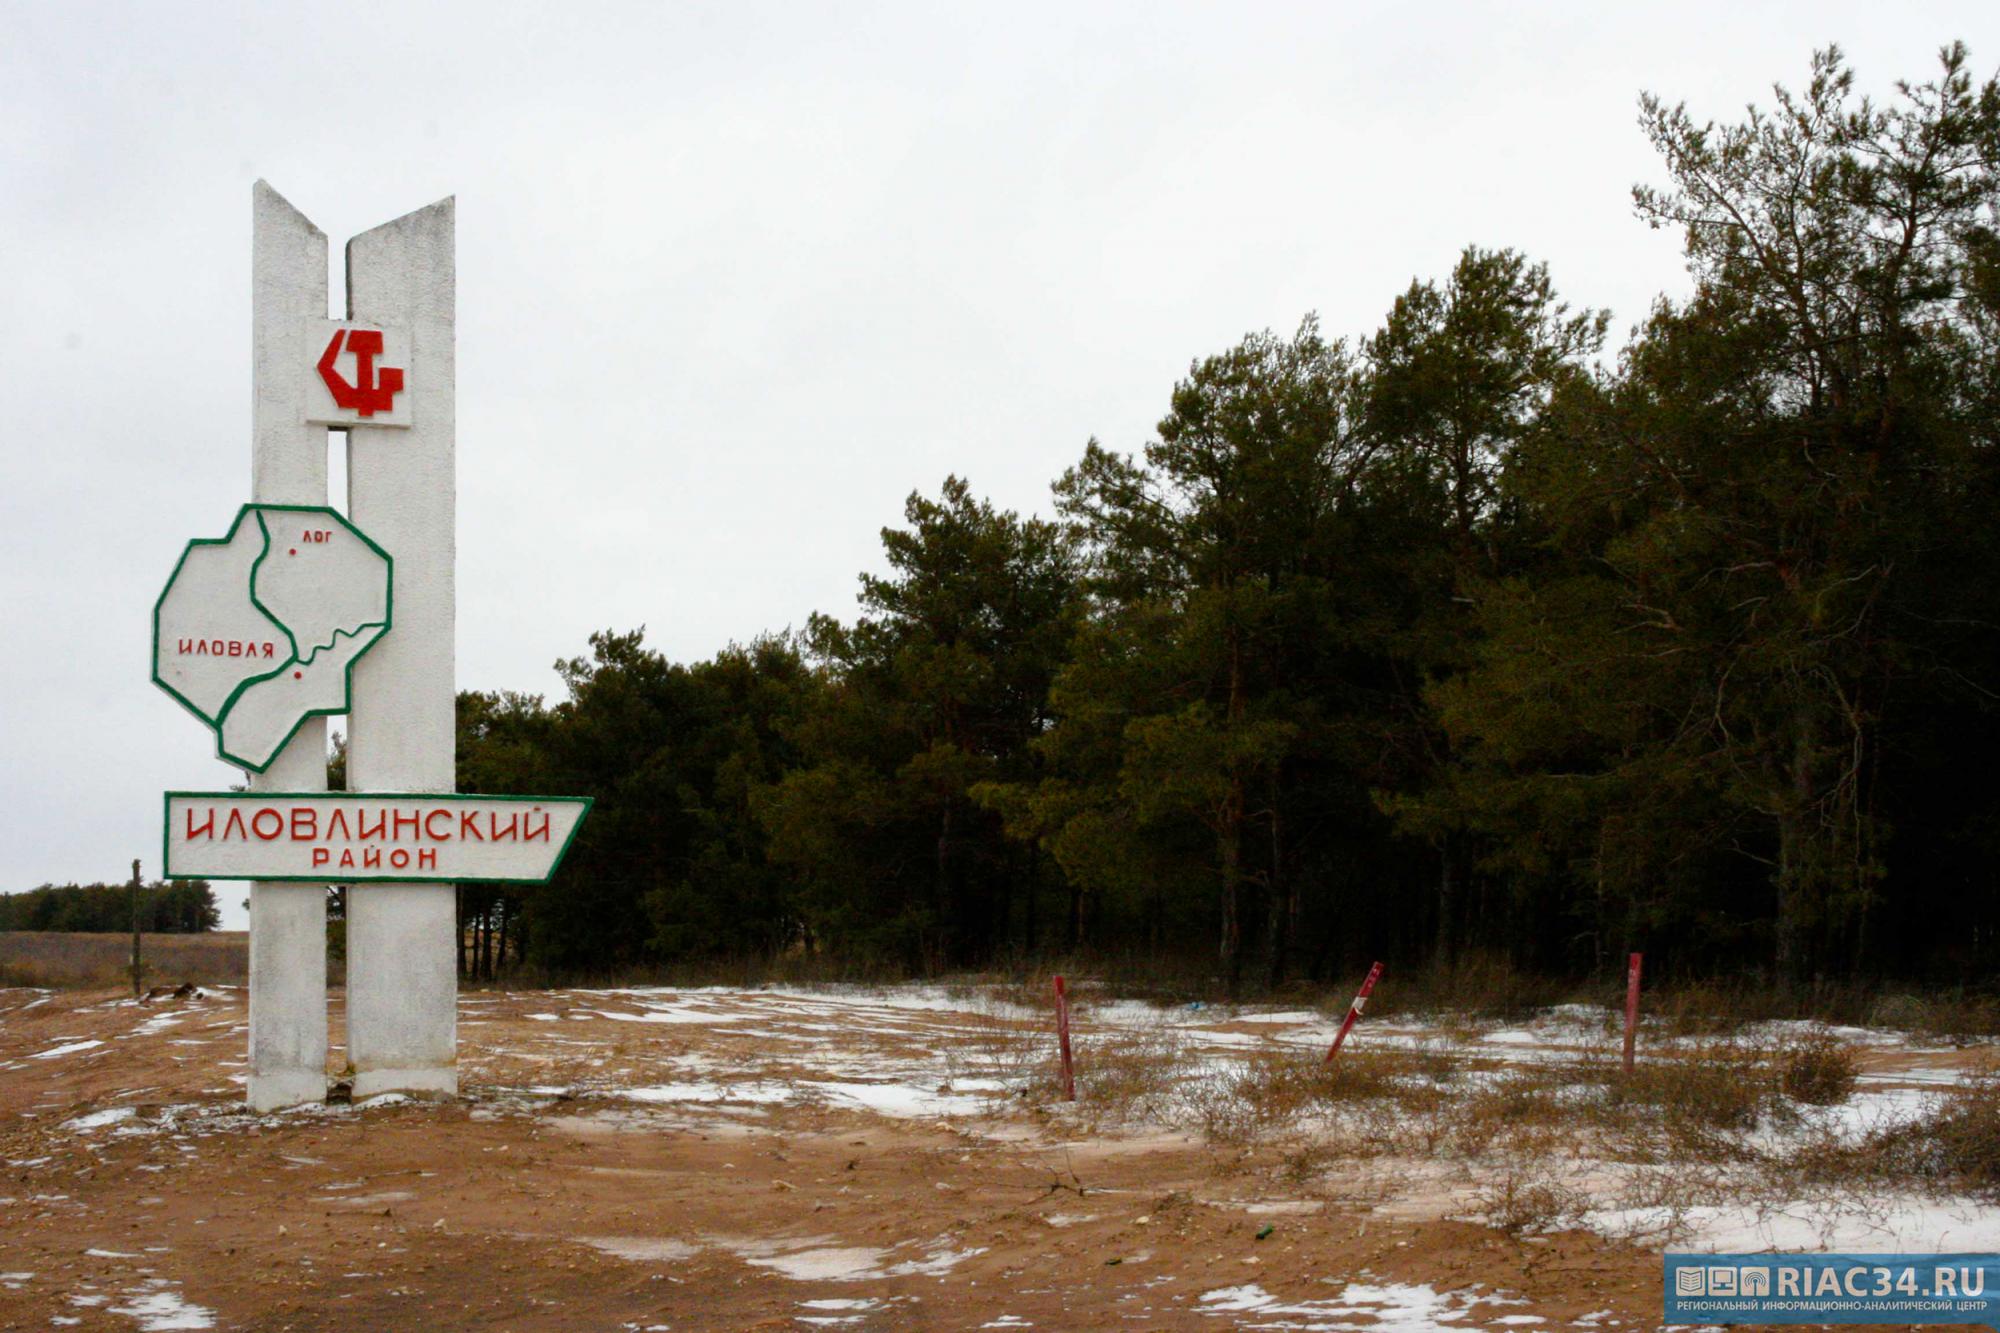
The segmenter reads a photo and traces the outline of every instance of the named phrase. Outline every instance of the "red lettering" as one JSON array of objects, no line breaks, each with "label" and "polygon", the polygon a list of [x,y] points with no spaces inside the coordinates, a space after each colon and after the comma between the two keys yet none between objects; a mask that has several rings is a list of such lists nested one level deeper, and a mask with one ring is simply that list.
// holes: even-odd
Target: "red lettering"
[{"label": "red lettering", "polygon": [[356,863],[352,849],[344,849],[339,863],[341,868],[345,869],[354,867]]},{"label": "red lettering", "polygon": [[312,848],[312,867],[317,868],[326,865],[330,862],[331,854],[330,849],[323,847]]},{"label": "red lettering", "polygon": [[242,656],[242,646],[241,641],[228,641],[227,648],[227,655],[233,658]]},{"label": "red lettering", "polygon": [[489,841],[512,840],[518,837],[518,814],[510,814],[508,823],[503,830],[498,821],[498,812],[489,812]]},{"label": "red lettering", "polygon": [[379,848],[369,848],[364,851],[362,863],[363,868],[376,868],[381,864],[381,852]]},{"label": "red lettering", "polygon": [[197,837],[213,838],[215,811],[212,806],[206,809],[207,819],[198,829],[193,818],[195,811],[191,808],[185,811],[186,826],[184,840],[191,840]]},{"label": "red lettering", "polygon": [[[424,822],[424,835],[435,841],[451,840],[451,811],[444,809],[435,809],[426,816]],[[446,821],[445,831],[440,835],[434,828],[435,821],[441,817]]]},{"label": "red lettering", "polygon": [[378,810],[378,819],[372,830],[367,823],[367,812],[364,808],[357,814],[358,839],[362,841],[371,841],[381,838],[387,830],[388,818],[386,810]]},{"label": "red lettering", "polygon": [[274,656],[274,643],[266,642],[263,646],[263,656],[268,659]]},{"label": "red lettering", "polygon": [[229,840],[233,834],[247,841],[249,836],[240,811],[232,806],[224,826],[223,841]]},{"label": "red lettering", "polygon": [[[527,829],[524,841],[550,841],[550,815],[536,807],[527,820],[523,821]],[[540,825],[538,829],[533,827],[531,823],[534,813],[540,813]]]},{"label": "red lettering", "polygon": [[420,823],[419,814],[413,810],[407,816],[399,810],[394,812],[391,839],[398,842],[402,841],[402,831],[407,823],[413,839],[420,836]]},{"label": "red lettering", "polygon": [[401,869],[406,868],[410,863],[410,852],[406,849],[398,847],[392,850],[389,860],[392,868]]},{"label": "red lettering", "polygon": [[[266,807],[258,810],[253,815],[250,826],[253,833],[261,840],[273,840],[283,833],[285,826],[284,817],[278,810]],[[266,833],[261,822],[267,815],[274,821],[271,831]]]},{"label": "red lettering", "polygon": [[318,823],[317,812],[312,806],[299,806],[292,809],[290,819],[291,838],[295,841],[315,841],[318,836],[317,827]]},{"label": "red lettering", "polygon": [[330,841],[339,840],[344,841],[352,839],[352,833],[348,830],[345,812],[344,808],[337,805],[328,826],[326,838]]},{"label": "red lettering", "polygon": [[484,841],[484,837],[478,832],[476,812],[465,812],[460,815],[460,840],[470,839]]},{"label": "red lettering", "polygon": [[185,655],[191,652],[194,641],[189,639],[178,639],[178,653]]},{"label": "red lettering", "polygon": [[423,849],[418,852],[417,864],[419,869],[436,869],[436,849]]}]

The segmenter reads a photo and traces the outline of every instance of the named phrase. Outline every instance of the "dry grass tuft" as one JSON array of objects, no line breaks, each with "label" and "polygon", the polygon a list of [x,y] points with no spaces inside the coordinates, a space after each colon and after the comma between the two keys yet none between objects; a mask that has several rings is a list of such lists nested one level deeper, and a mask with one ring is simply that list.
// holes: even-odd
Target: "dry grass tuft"
[{"label": "dry grass tuft", "polygon": [[1644,1106],[1658,1111],[1670,1129],[1683,1127],[1699,1131],[1753,1129],[1776,1092],[1768,1052],[1734,1042],[1711,1042],[1686,1053],[1640,1063],[1630,1075],[1617,1076],[1609,1085],[1612,1104]]},{"label": "dry grass tuft", "polygon": [[1930,1113],[1914,1123],[1877,1134],[1870,1140],[1880,1170],[1892,1179],[1909,1180],[1935,1188],[1957,1190],[1991,1200],[2000,1200],[2000,1077],[1989,1076],[1944,1096]]},{"label": "dry grass tuft", "polygon": [[1577,1225],[1590,1209],[1591,1201],[1584,1192],[1544,1172],[1510,1169],[1502,1178],[1478,1192],[1475,1216],[1512,1236],[1559,1230]]},{"label": "dry grass tuft", "polygon": [[1791,1044],[1782,1054],[1780,1085],[1784,1094],[1795,1101],[1810,1105],[1829,1106],[1846,1102],[1853,1092],[1858,1076],[1858,1065],[1854,1051],[1822,1029],[1810,1033]]}]

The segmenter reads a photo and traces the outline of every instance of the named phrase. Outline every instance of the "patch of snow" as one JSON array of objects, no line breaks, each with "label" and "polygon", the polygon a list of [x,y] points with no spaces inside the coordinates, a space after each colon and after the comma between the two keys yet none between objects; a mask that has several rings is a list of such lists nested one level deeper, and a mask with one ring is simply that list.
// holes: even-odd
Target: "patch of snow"
[{"label": "patch of snow", "polygon": [[[1518,1300],[1473,1289],[1440,1293],[1428,1285],[1346,1283],[1338,1297],[1284,1302],[1255,1283],[1211,1290],[1199,1298],[1201,1313],[1215,1315],[1299,1316],[1313,1321],[1306,1324],[1261,1324],[1257,1327],[1301,1327],[1322,1330],[1372,1331],[1376,1333],[1432,1333],[1467,1317],[1475,1306],[1483,1304],[1521,1304]],[[1538,1315],[1513,1315],[1497,1321],[1514,1324],[1545,1322]],[[1366,1322],[1334,1322],[1336,1316],[1359,1316]]]},{"label": "patch of snow", "polygon": [[887,1116],[905,1118],[974,1114],[984,1108],[987,1100],[981,1095],[939,1093],[900,1083],[815,1082],[806,1085]]},{"label": "patch of snow", "polygon": [[53,1059],[102,1046],[105,1042],[95,1039],[87,1039],[67,1043],[35,1054],[29,1057],[35,1059]]},{"label": "patch of snow", "polygon": [[1922,1253],[1970,1252],[1991,1248],[1991,1237],[2000,1234],[2000,1207],[1963,1201],[1952,1203],[1879,1196],[1867,1199],[1796,1200],[1772,1205],[1694,1206],[1676,1212],[1663,1208],[1592,1211],[1584,1218],[1585,1225],[1615,1239],[1658,1236],[1672,1232],[1676,1248],[1699,1252],[1802,1252],[1835,1251]]},{"label": "patch of snow", "polygon": [[73,1119],[65,1123],[64,1128],[74,1131],[90,1131],[131,1119],[136,1115],[136,1108],[129,1106],[102,1109]]},{"label": "patch of snow", "polygon": [[140,1294],[128,1296],[129,1305],[110,1308],[110,1313],[123,1315],[137,1320],[143,1333],[168,1333],[175,1330],[207,1330],[215,1327],[215,1312],[187,1301],[164,1280],[157,1279],[148,1283]]},{"label": "patch of snow", "polygon": [[[594,1011],[595,1016],[616,1021],[661,1024],[687,1024],[710,1025],[732,1024],[746,1021],[746,1016],[719,1012],[710,1009],[686,1010],[679,1008],[649,1008],[640,1013],[626,1013],[602,1010]],[[573,1018],[580,1015],[572,1013]]]},{"label": "patch of snow", "polygon": [[670,1238],[627,1236],[581,1236],[578,1240],[601,1251],[623,1259],[639,1262],[680,1262],[691,1258],[700,1252],[698,1247]]},{"label": "patch of snow", "polygon": [[764,1104],[785,1102],[791,1099],[794,1091],[791,1086],[781,1082],[767,1080],[729,1084],[704,1081],[656,1085],[616,1090],[615,1095],[623,1099],[651,1103],[704,1103],[743,1102]]},{"label": "patch of snow", "polygon": [[773,1270],[790,1279],[800,1281],[857,1281],[883,1276],[879,1266],[886,1254],[882,1249],[870,1247],[828,1247],[761,1256],[741,1255],[746,1263]]},{"label": "patch of snow", "polygon": [[745,1263],[773,1271],[793,1280],[847,1282],[899,1276],[940,1275],[984,1250],[954,1251],[948,1248],[948,1238],[941,1237],[929,1242],[931,1248],[921,1258],[889,1263],[894,1251],[878,1247],[839,1245],[828,1235],[776,1240],[742,1237],[706,1236],[703,1241],[732,1252]]}]

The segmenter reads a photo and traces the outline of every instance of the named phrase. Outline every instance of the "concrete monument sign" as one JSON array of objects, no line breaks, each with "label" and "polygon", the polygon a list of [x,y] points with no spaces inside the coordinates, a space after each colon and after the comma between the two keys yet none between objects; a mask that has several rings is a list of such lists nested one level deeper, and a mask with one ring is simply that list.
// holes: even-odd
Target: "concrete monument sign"
[{"label": "concrete monument sign", "polygon": [[242,507],[227,537],[191,541],[155,607],[153,680],[216,732],[219,757],[261,774],[307,717],[348,712],[352,666],[391,628],[392,560],[387,554],[329,507],[250,505]]},{"label": "concrete monument sign", "polygon": [[[250,1043],[247,1102],[259,1111],[322,1098],[326,1090],[325,884],[348,884],[347,1043],[354,1094],[456,1092],[457,882],[539,882],[554,873],[591,804],[584,798],[462,796],[455,793],[455,209],[449,198],[355,237],[347,244],[347,318],[327,319],[328,238],[261,180],[253,189],[253,431],[251,500],[224,537],[191,542],[155,608],[153,679],[215,732],[219,755],[249,771],[248,791],[167,794],[166,874],[250,879]],[[347,793],[327,793],[326,714],[348,712]],[[328,428],[344,432],[348,454],[346,515],[328,506]]]}]

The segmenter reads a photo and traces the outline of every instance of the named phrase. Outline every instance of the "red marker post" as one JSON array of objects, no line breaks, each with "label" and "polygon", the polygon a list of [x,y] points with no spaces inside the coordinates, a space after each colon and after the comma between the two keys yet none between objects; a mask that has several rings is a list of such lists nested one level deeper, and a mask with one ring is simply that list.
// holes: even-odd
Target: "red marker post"
[{"label": "red marker post", "polygon": [[1629,955],[1623,1050],[1623,1068],[1629,1074],[1634,1071],[1636,1030],[1641,984],[1643,953],[1634,952]]},{"label": "red marker post", "polygon": [[1341,1047],[1365,1006],[1383,971],[1383,964],[1377,960],[1372,966],[1344,1019],[1322,1063],[1330,1063]]},{"label": "red marker post", "polygon": [[1065,1100],[1075,1101],[1075,1094],[1070,1027],[1070,1017],[1065,980],[1060,974],[1054,978],[1055,1000],[1060,1053],[1062,1089]]}]

